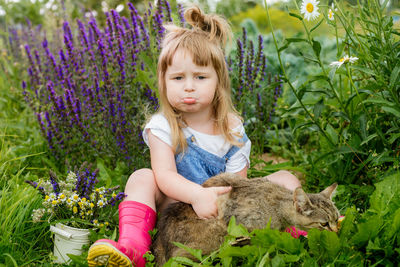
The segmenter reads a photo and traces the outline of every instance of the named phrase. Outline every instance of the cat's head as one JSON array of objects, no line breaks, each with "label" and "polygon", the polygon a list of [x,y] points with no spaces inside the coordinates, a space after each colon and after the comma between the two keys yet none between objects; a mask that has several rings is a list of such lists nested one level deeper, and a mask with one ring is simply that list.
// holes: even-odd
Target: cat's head
[{"label": "cat's head", "polygon": [[301,187],[295,189],[293,196],[294,205],[296,210],[296,220],[298,224],[297,226],[301,228],[308,229],[314,228],[321,229],[325,229],[331,231],[338,232],[338,221],[340,214],[338,210],[332,201],[332,196],[337,186],[336,182],[330,186],[325,189],[321,192],[316,194],[306,194]]}]

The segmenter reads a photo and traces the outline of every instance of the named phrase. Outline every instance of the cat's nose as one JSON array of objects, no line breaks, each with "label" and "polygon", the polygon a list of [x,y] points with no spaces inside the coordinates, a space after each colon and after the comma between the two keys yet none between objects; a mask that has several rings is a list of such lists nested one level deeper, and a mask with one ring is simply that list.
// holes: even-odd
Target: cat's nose
[{"label": "cat's nose", "polygon": [[338,231],[338,226],[336,225],[330,225],[330,227],[332,231],[337,233]]}]

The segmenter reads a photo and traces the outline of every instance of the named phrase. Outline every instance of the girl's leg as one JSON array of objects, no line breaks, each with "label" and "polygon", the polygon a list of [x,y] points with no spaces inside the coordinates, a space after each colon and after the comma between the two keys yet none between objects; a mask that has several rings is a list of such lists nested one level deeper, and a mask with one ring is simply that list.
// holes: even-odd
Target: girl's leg
[{"label": "girl's leg", "polygon": [[301,184],[297,177],[288,171],[284,170],[280,170],[265,177],[273,183],[280,185],[292,191],[294,191],[297,187],[301,187]]},{"label": "girl's leg", "polygon": [[131,266],[132,262],[137,267],[145,266],[145,261],[142,256],[148,251],[151,244],[151,238],[148,231],[153,229],[156,221],[156,204],[165,200],[164,195],[158,189],[153,172],[149,169],[142,169],[135,172],[130,176],[125,189],[125,193],[127,196],[119,206],[119,238],[118,242],[110,240],[104,239],[96,241],[89,249],[88,258],[89,266],[107,265],[116,266]]}]

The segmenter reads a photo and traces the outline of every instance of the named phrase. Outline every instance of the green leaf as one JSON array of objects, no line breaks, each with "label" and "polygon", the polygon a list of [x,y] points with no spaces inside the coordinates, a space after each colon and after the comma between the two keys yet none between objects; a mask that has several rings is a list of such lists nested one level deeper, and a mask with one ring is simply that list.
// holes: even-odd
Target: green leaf
[{"label": "green leaf", "polygon": [[345,214],[345,219],[342,221],[341,226],[339,230],[339,234],[341,242],[342,243],[346,242],[346,241],[351,239],[353,235],[353,233],[356,229],[355,219],[356,213],[357,215],[356,209],[353,205],[351,208],[348,208]]},{"label": "green leaf", "polygon": [[320,117],[320,116],[325,105],[324,106],[324,101],[322,97],[314,106],[313,112],[316,120],[317,119]]},{"label": "green leaf", "polygon": [[312,32],[320,26],[320,25],[324,20],[324,18],[320,20],[310,31],[310,34]]},{"label": "green leaf", "polygon": [[363,101],[364,105],[366,103],[372,103],[381,105],[390,106],[394,106],[394,103],[387,100],[381,97],[373,97],[369,98]]},{"label": "green leaf", "polygon": [[303,19],[304,18],[300,15],[295,13],[289,12],[289,15],[293,17],[297,18],[302,21]]},{"label": "green leaf", "polygon": [[321,44],[317,41],[313,39],[312,42],[313,49],[316,55],[319,56],[321,51]]},{"label": "green leaf", "polygon": [[387,112],[392,114],[399,118],[400,118],[400,110],[398,108],[383,106],[382,109]]},{"label": "green leaf", "polygon": [[99,158],[97,160],[97,167],[99,170],[99,174],[102,179],[105,179],[106,183],[105,187],[110,187],[111,183],[112,185],[111,171],[106,167],[103,159]]},{"label": "green leaf", "polygon": [[328,135],[332,141],[335,145],[338,144],[338,135],[333,127],[329,124],[326,127],[326,131]]},{"label": "green leaf", "polygon": [[185,250],[195,257],[197,259],[200,261],[202,261],[202,250],[200,249],[195,249],[188,247],[181,243],[177,242],[172,242],[174,245]]},{"label": "green leaf", "polygon": [[278,52],[280,52],[286,49],[287,47],[288,49],[289,43],[287,42],[285,42],[283,46],[281,46],[278,50]]},{"label": "green leaf", "polygon": [[376,189],[371,196],[370,201],[371,210],[384,217],[387,213],[396,211],[400,206],[400,173],[397,173],[387,177],[382,181],[375,184]]},{"label": "green leaf", "polygon": [[317,229],[312,229],[308,231],[308,240],[309,252],[312,254],[317,255],[321,255],[323,252],[323,250],[321,242],[321,231]]},{"label": "green leaf", "polygon": [[370,141],[379,136],[377,135],[379,134],[373,133],[375,134],[370,135],[365,139],[361,142],[360,146],[364,146],[363,145],[368,143]]},{"label": "green leaf", "polygon": [[375,72],[367,68],[362,67],[357,65],[349,65],[350,67],[350,69],[358,70],[359,71],[369,75],[375,75]]},{"label": "green leaf", "polygon": [[386,235],[386,239],[390,239],[394,237],[399,232],[400,228],[400,208],[395,211],[391,225],[388,229],[388,231],[384,234]]},{"label": "green leaf", "polygon": [[329,75],[328,75],[330,80],[333,81],[333,79],[337,69],[338,68],[334,67],[329,71]]},{"label": "green leaf", "polygon": [[238,237],[249,236],[249,232],[248,231],[244,226],[239,224],[239,225],[236,224],[236,220],[234,216],[232,216],[229,222],[227,232],[228,230],[228,234],[234,236],[234,237]]},{"label": "green leaf", "polygon": [[230,257],[248,257],[253,254],[256,250],[257,249],[253,246],[251,246],[245,245],[247,246],[239,247],[231,247],[233,246],[226,247],[222,247],[220,252],[219,255],[221,258]]},{"label": "green leaf", "polygon": [[193,261],[192,260],[185,257],[172,257],[174,258],[170,258],[170,260],[163,266],[183,266],[181,265],[177,265],[173,263],[183,264],[189,266],[196,266],[197,264]]},{"label": "green leaf", "polygon": [[286,38],[286,40],[288,43],[297,42],[308,42],[306,39],[302,38]]},{"label": "green leaf", "polygon": [[330,259],[334,259],[337,255],[340,250],[341,246],[341,244],[339,238],[335,232],[328,231],[324,230],[326,231],[322,231],[321,238],[321,243],[326,252]]},{"label": "green leaf", "polygon": [[376,237],[380,230],[384,222],[381,216],[377,215],[373,215],[375,216],[371,216],[367,217],[366,221],[361,223],[358,223],[357,227],[357,231],[353,236],[349,242],[359,247],[362,247],[366,245],[370,239],[374,239]]}]

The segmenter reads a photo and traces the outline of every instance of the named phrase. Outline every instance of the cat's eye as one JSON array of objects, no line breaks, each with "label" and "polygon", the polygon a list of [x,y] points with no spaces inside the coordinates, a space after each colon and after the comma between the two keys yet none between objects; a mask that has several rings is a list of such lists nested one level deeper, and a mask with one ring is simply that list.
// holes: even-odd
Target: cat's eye
[{"label": "cat's eye", "polygon": [[323,227],[326,227],[330,224],[327,222],[323,223],[321,223],[319,224]]}]

